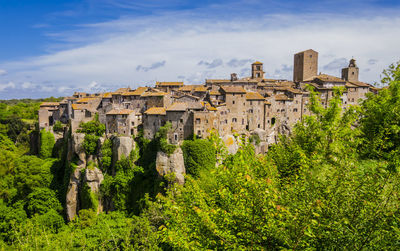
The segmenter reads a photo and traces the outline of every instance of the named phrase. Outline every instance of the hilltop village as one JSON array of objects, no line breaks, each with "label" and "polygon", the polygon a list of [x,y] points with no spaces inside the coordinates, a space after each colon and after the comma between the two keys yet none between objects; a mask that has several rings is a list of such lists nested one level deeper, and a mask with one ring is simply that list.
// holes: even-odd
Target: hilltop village
[{"label": "hilltop village", "polygon": [[340,77],[318,73],[318,53],[312,49],[294,54],[293,81],[269,79],[264,75],[263,64],[257,61],[251,65],[251,77],[240,78],[234,73],[227,79],[206,79],[203,85],[186,85],[182,82],[156,82],[154,87],[139,87],[134,90],[127,88],[121,88],[113,92],[88,94],[77,92],[71,97],[66,97],[60,102],[46,102],[41,104],[39,112],[39,128],[51,130],[56,121],[66,124],[70,123],[72,132],[76,132],[81,122],[91,121],[97,113],[101,123],[106,124],[106,135],[135,136],[141,128],[146,138],[152,139],[159,128],[167,122],[171,123],[172,127],[168,134],[169,144],[179,144],[185,139],[194,134],[204,139],[213,129],[221,136],[235,134],[243,134],[247,136],[254,134],[260,135],[262,145],[257,149],[259,153],[267,152],[269,145],[275,143],[279,133],[290,133],[291,126],[304,116],[309,114],[308,106],[309,94],[305,87],[308,83],[318,92],[321,99],[322,105],[326,106],[332,96],[334,87],[345,87],[342,100],[344,110],[347,106],[356,104],[365,97],[365,93],[377,91],[372,85],[359,81],[359,70],[354,59],[351,59],[348,66],[342,69]]}]

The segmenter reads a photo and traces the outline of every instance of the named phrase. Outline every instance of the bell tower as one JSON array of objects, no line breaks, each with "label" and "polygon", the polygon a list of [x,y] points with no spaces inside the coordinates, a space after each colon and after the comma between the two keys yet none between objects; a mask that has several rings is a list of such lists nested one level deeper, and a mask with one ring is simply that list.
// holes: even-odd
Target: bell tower
[{"label": "bell tower", "polygon": [[343,68],[342,71],[342,79],[351,82],[358,82],[359,74],[359,69],[356,64],[356,60],[355,59],[351,59],[347,68]]},{"label": "bell tower", "polygon": [[252,64],[252,77],[250,78],[255,79],[262,79],[264,78],[263,63],[262,63],[258,61],[257,61]]}]

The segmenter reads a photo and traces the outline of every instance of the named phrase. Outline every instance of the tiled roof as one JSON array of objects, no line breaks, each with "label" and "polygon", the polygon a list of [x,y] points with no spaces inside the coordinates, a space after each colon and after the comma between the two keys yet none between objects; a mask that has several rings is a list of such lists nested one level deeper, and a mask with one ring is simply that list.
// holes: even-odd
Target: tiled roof
[{"label": "tiled roof", "polygon": [[252,64],[264,64],[258,61],[257,61]]},{"label": "tiled roof", "polygon": [[145,114],[150,115],[166,115],[166,109],[163,107],[153,107],[149,108],[146,112],[145,110]]},{"label": "tiled roof", "polygon": [[44,102],[40,104],[40,107],[44,107],[55,106],[59,106],[60,103],[58,102]]},{"label": "tiled roof", "polygon": [[211,103],[210,105],[207,101],[205,104],[207,110],[210,111],[217,111],[217,108],[216,108],[212,106],[211,107]]},{"label": "tiled roof", "polygon": [[244,88],[240,86],[222,86],[221,89],[226,93],[241,93],[245,94],[246,92]]},{"label": "tiled roof", "polygon": [[77,103],[87,103],[97,98],[93,97],[84,97],[86,98],[82,98],[77,101]]},{"label": "tiled roof", "polygon": [[185,85],[181,87],[177,90],[184,92],[189,92],[198,87],[202,85]]},{"label": "tiled roof", "polygon": [[272,105],[271,104],[269,101],[265,101],[264,104],[268,105]]},{"label": "tiled roof", "polygon": [[106,92],[108,93],[104,93],[102,97],[105,98],[112,98],[111,92]]},{"label": "tiled roof", "polygon": [[204,86],[200,86],[198,87],[197,87],[193,90],[196,92],[207,92],[207,88]]},{"label": "tiled roof", "polygon": [[146,91],[147,91],[148,88],[146,87],[140,87],[135,90],[133,92],[132,90],[127,92],[123,92],[122,95],[123,96],[139,96]]},{"label": "tiled roof", "polygon": [[186,103],[180,102],[176,102],[174,103],[165,110],[168,111],[186,111],[187,107],[188,108]]},{"label": "tiled roof", "polygon": [[357,81],[353,81],[355,82],[350,82],[350,83],[359,87],[372,87],[368,84],[363,82]]},{"label": "tiled roof", "polygon": [[318,79],[323,82],[336,82],[343,83],[347,81],[341,79],[337,77],[326,74],[320,74],[316,76],[314,76],[303,81],[304,82],[310,82],[316,79]]},{"label": "tiled roof", "polygon": [[164,96],[168,94],[169,93],[163,92],[145,92],[140,95],[144,97],[153,96]]},{"label": "tiled roof", "polygon": [[246,100],[263,100],[265,99],[260,93],[256,92],[247,92],[246,95]]},{"label": "tiled roof", "polygon": [[156,87],[161,86],[182,86],[184,85],[183,82],[156,82]]},{"label": "tiled roof", "polygon": [[135,111],[127,109],[116,110],[118,109],[114,109],[106,113],[106,115],[127,115]]},{"label": "tiled roof", "polygon": [[210,91],[209,94],[212,95],[223,95],[218,91]]},{"label": "tiled roof", "polygon": [[276,101],[287,101],[292,100],[292,99],[283,94],[279,94],[274,96]]},{"label": "tiled roof", "polygon": [[88,105],[86,104],[72,104],[71,106],[73,110],[84,110],[88,108]]}]

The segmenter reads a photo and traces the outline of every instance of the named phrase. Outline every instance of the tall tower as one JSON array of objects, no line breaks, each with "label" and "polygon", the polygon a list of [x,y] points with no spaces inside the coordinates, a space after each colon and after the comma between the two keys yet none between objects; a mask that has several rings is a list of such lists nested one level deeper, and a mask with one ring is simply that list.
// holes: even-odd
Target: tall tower
[{"label": "tall tower", "polygon": [[347,81],[354,82],[358,82],[359,73],[359,69],[356,64],[355,59],[351,59],[347,68],[343,68],[342,71],[342,79]]},{"label": "tall tower", "polygon": [[252,79],[263,79],[264,77],[263,64],[261,62],[257,61],[252,64]]},{"label": "tall tower", "polygon": [[311,49],[304,51],[295,54],[294,57],[293,82],[300,82],[305,80],[306,79],[317,75],[318,69],[318,52],[315,51]]}]

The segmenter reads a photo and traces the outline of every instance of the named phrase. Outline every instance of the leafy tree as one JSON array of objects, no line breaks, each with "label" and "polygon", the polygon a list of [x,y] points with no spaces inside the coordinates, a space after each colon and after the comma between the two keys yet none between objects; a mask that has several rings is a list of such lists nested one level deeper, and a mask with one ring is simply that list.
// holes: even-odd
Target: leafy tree
[{"label": "leafy tree", "polygon": [[84,137],[83,146],[84,149],[86,154],[91,155],[96,154],[97,152],[99,137],[95,135],[90,134],[86,134]]},{"label": "leafy tree", "polygon": [[391,65],[388,70],[384,70],[384,78],[381,79],[382,84],[389,85],[386,87],[381,89],[377,95],[369,94],[367,99],[362,103],[362,117],[360,122],[360,126],[362,134],[362,144],[360,144],[360,149],[365,157],[374,158],[398,159],[400,140],[400,116],[400,62],[395,65]]},{"label": "leafy tree", "polygon": [[56,193],[52,190],[48,188],[35,188],[27,197],[27,211],[28,215],[32,216],[35,214],[39,214],[41,215],[46,213],[50,211],[50,210],[54,210],[57,212],[61,212],[62,208],[61,204],[57,198]]}]

